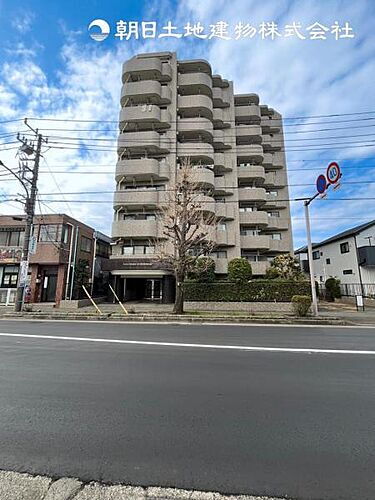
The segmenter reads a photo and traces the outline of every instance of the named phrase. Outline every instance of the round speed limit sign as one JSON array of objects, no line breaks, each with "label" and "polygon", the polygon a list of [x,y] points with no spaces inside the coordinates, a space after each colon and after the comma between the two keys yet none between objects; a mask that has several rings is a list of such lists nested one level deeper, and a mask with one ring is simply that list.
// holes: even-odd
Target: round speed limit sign
[{"label": "round speed limit sign", "polygon": [[335,184],[340,179],[341,175],[340,167],[339,167],[338,163],[334,162],[333,162],[328,165],[328,166],[326,174],[327,179],[330,184]]}]

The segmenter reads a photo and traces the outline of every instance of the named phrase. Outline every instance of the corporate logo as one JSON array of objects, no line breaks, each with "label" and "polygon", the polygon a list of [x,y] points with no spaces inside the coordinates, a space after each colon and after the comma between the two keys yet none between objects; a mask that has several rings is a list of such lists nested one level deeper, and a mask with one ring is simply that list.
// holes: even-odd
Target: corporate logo
[{"label": "corporate logo", "polygon": [[[88,27],[89,33],[91,38],[96,41],[100,42],[105,40],[108,36],[110,33],[110,27],[108,23],[104,20],[102,19],[96,19],[91,22]],[[97,29],[94,28],[99,28],[99,32]],[[90,30],[93,29],[92,33]]]}]

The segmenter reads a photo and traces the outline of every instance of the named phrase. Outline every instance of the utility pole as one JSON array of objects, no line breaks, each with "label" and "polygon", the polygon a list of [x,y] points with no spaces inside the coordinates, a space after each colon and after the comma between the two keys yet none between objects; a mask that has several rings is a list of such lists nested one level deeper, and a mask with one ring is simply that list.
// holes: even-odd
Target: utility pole
[{"label": "utility pole", "polygon": [[314,316],[318,316],[318,308],[315,281],[312,250],[311,231],[310,227],[309,206],[311,202],[315,197],[314,197],[304,201],[305,212],[306,228],[307,238],[308,256],[310,276],[311,289],[312,301],[312,311]]},{"label": "utility pole", "polygon": [[37,185],[41,152],[42,142],[48,142],[37,130],[32,129],[25,118],[25,123],[36,135],[36,149],[28,144],[24,138],[17,137],[22,144],[21,149],[29,154],[35,154],[34,159],[34,165],[31,171],[32,175],[30,181],[30,190],[26,199],[25,205],[26,219],[25,231],[22,252],[18,282],[15,303],[15,311],[18,312],[22,311],[24,300],[24,294],[27,282],[29,262],[29,252],[30,240],[34,216],[37,191]]}]

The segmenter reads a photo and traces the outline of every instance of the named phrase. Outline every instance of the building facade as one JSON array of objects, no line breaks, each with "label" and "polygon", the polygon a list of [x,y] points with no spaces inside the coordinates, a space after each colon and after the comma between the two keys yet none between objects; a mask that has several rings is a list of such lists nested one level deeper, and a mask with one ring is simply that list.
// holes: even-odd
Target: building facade
[{"label": "building facade", "polygon": [[[110,248],[109,238],[104,235],[97,235],[92,228],[64,214],[50,214],[52,215],[35,216],[32,234],[35,238],[35,248],[29,259],[29,273],[28,284],[25,295],[25,301],[30,303],[41,302],[52,302],[58,305],[61,300],[76,298],[80,293],[76,288],[79,280],[84,278],[88,285],[100,287],[99,283],[105,279],[102,269],[102,259],[108,259]],[[0,216],[0,304],[8,305],[14,303],[15,295],[18,281],[19,267],[22,255],[22,247],[25,228],[25,218],[21,216]],[[81,273],[80,278],[76,273]]]},{"label": "building facade", "polygon": [[[340,280],[343,294],[348,295],[362,294],[368,296],[375,295],[375,220],[364,224],[360,225],[340,233],[321,242],[313,244],[313,264],[315,280],[323,285],[328,277],[334,277]],[[299,260],[302,271],[309,273],[309,266],[306,246],[295,251],[296,256]]]},{"label": "building facade", "polygon": [[166,190],[173,190],[179,164],[187,157],[197,170],[196,177],[202,188],[202,195],[210,210],[217,215],[219,222],[216,231],[216,249],[212,256],[215,260],[217,274],[223,276],[227,273],[228,262],[237,256],[250,259],[255,277],[264,275],[271,259],[279,253],[292,252],[292,240],[282,122],[281,115],[266,105],[260,105],[258,94],[234,94],[232,82],[212,73],[211,65],[205,60],[178,61],[174,52],[139,54],[123,64],[122,75],[121,109],[119,121],[118,158],[116,172],[116,191],[114,197],[114,219],[112,227],[113,246],[110,267],[117,291],[123,300],[143,298],[168,301],[173,297],[173,277],[155,258],[153,242],[162,236],[156,214],[166,197]]}]

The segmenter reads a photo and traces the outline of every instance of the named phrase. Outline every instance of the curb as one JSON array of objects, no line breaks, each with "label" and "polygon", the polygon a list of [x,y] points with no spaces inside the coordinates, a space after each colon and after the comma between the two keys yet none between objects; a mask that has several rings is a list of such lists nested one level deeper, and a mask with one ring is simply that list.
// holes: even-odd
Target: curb
[{"label": "curb", "polygon": [[31,312],[29,313],[6,313],[0,316],[0,319],[21,319],[36,320],[40,319],[62,321],[104,321],[133,322],[168,322],[172,324],[179,323],[195,323],[202,324],[207,323],[262,324],[318,325],[327,325],[346,326],[356,324],[336,317],[316,319],[310,318],[301,319],[292,317],[271,317],[251,316],[238,318],[230,316],[201,317],[185,315],[166,315],[162,314],[152,315],[142,315],[132,314],[127,316],[116,314],[87,314],[83,313],[79,314],[53,313],[55,314]]},{"label": "curb", "polygon": [[245,495],[225,495],[215,492],[196,491],[172,488],[148,487],[121,485],[107,485],[96,482],[85,483],[75,478],[66,478],[54,479],[38,475],[34,476],[24,473],[0,471],[0,498],[5,500],[123,500],[247,500],[282,500],[281,498]]}]

